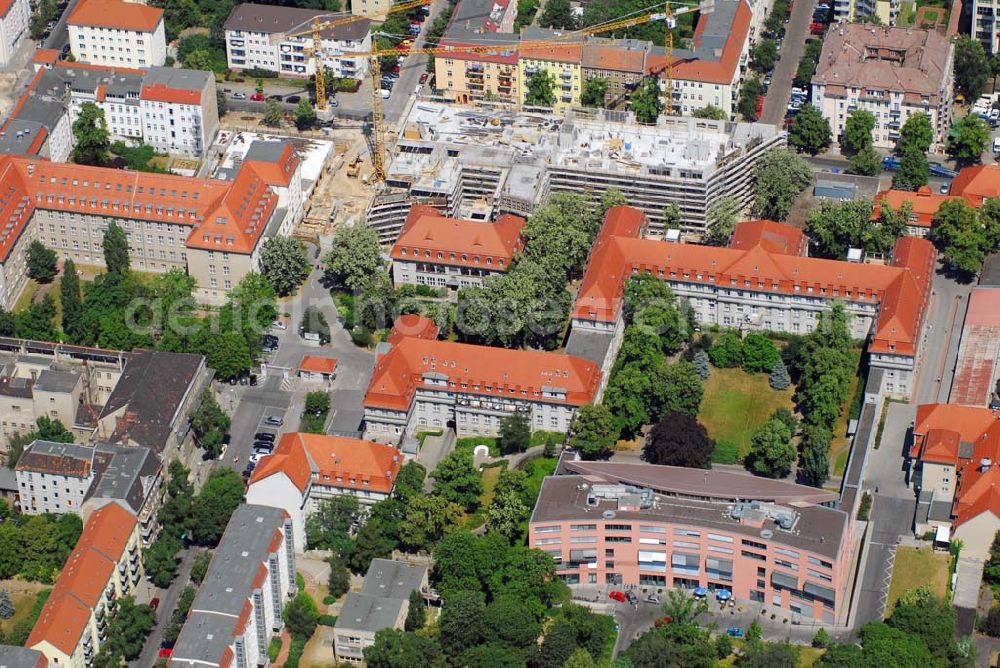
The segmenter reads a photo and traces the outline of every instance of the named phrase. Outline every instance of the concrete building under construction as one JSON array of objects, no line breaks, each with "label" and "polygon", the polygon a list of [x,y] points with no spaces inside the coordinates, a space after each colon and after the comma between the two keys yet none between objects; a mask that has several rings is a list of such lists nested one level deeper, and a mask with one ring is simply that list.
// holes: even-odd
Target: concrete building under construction
[{"label": "concrete building under construction", "polygon": [[460,109],[424,101],[415,104],[401,124],[387,171],[386,188],[374,197],[368,209],[368,222],[378,230],[383,243],[394,243],[413,203],[432,204],[449,217],[490,221],[504,212],[525,216],[554,192],[588,193],[597,200],[608,188],[619,188],[631,205],[642,209],[650,220],[650,232],[663,235],[663,208],[675,203],[680,207],[683,235],[696,238],[706,230],[708,208],[723,196],[736,196],[748,212],[753,196],[753,169],[758,159],[769,150],[785,144],[786,134],[771,125],[661,116],[656,125],[639,125],[630,113],[605,110],[570,110],[562,115]]}]

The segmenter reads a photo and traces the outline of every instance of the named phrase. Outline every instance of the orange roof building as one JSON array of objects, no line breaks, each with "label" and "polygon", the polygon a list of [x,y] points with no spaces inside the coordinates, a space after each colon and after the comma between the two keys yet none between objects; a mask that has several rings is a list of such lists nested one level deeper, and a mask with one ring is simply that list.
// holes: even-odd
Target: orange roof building
[{"label": "orange roof building", "polygon": [[1000,412],[987,407],[952,404],[926,404],[918,407],[913,429],[913,439],[909,454],[913,464],[912,485],[919,492],[916,525],[918,534],[936,526],[952,526],[952,535],[964,541],[963,553],[974,558],[986,558],[995,533],[1000,527]]},{"label": "orange roof building", "polygon": [[298,366],[298,372],[299,376],[320,376],[325,380],[330,379],[334,376],[338,363],[335,358],[328,357],[317,355],[304,355]]},{"label": "orange roof building", "polygon": [[138,525],[135,516],[116,503],[110,503],[93,512],[86,521],[83,531],[49,597],[25,645],[42,653],[51,664],[81,666],[98,652],[107,628],[109,606],[117,597],[132,595],[143,574],[139,543]]},{"label": "orange roof building", "polygon": [[394,281],[397,285],[406,284],[456,288],[471,285],[481,285],[485,277],[505,273],[524,246],[522,234],[525,224],[524,218],[508,214],[502,215],[494,222],[462,220],[443,217],[435,208],[425,205],[413,205],[400,234],[391,251]]},{"label": "orange roof building", "polygon": [[246,502],[284,509],[292,519],[296,551],[304,550],[305,543],[305,521],[321,501],[338,495],[351,494],[363,505],[369,506],[390,496],[402,461],[402,454],[393,446],[358,439],[327,435],[295,432],[283,434],[274,452],[260,459],[250,478]]},{"label": "orange roof building", "polygon": [[1000,165],[977,165],[962,169],[952,182],[949,190],[951,195],[964,197],[971,204],[977,207],[981,205],[985,199],[990,198],[1000,197]]},{"label": "orange roof building", "polygon": [[[639,238],[634,234],[617,235],[618,227],[605,225],[597,237],[572,312],[573,330],[614,332],[621,317],[627,276],[647,271],[667,282],[678,296],[688,298],[700,323],[805,334],[812,330],[822,313],[834,299],[842,300],[851,316],[852,336],[868,340],[873,365],[888,364],[886,391],[895,396],[909,396],[931,288],[936,252],[927,240],[909,237],[898,240],[890,265],[869,265],[801,256],[803,243],[796,231],[775,223],[749,223],[734,235],[734,247],[720,248]],[[607,216],[620,216],[613,208]]]},{"label": "orange roof building", "polygon": [[892,210],[899,211],[906,205],[910,206],[910,212],[907,232],[911,236],[926,237],[930,230],[935,215],[943,202],[957,198],[957,195],[943,195],[933,193],[929,187],[923,186],[917,192],[891,189],[879,192],[874,199],[874,205],[871,218],[874,222],[881,217],[883,206],[889,206]]},{"label": "orange roof building", "polygon": [[524,412],[529,418],[533,430],[567,431],[577,407],[599,400],[601,372],[597,365],[580,357],[557,353],[528,350],[516,350],[404,336],[396,339],[377,360],[364,400],[366,437],[377,441],[394,443],[419,431],[441,429],[453,422],[459,436],[492,436],[498,434],[501,417],[516,411]]},{"label": "orange roof building", "polygon": [[81,0],[75,7],[67,21],[71,51],[77,61],[100,65],[145,68],[163,65],[166,57],[166,44],[162,9],[135,2],[120,0]]}]

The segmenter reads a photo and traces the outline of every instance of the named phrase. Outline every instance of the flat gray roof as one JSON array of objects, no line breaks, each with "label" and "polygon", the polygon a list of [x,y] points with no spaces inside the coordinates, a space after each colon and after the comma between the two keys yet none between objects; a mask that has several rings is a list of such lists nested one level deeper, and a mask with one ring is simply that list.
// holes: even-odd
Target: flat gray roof
[{"label": "flat gray roof", "polygon": [[171,662],[191,665],[218,664],[234,637],[235,625],[254,589],[253,584],[259,565],[265,563],[274,533],[284,527],[285,518],[283,509],[247,504],[243,504],[236,509],[214,554],[205,577],[193,603],[188,617],[175,644]]},{"label": "flat gray roof", "polygon": [[80,381],[80,374],[69,371],[63,371],[47,369],[42,371],[35,382],[34,389],[38,391],[68,393],[72,391]]},{"label": "flat gray roof", "polygon": [[41,133],[46,127],[37,121],[15,118],[7,124],[6,130],[0,136],[0,154],[29,155],[29,150]]},{"label": "flat gray roof", "polygon": [[426,577],[428,569],[427,565],[412,564],[384,559],[373,559],[364,579],[361,593],[368,595],[388,598],[407,599],[413,590],[420,590]]},{"label": "flat gray roof", "polygon": [[283,153],[287,142],[254,140],[251,144],[244,158],[244,161],[277,162]]},{"label": "flat gray roof", "polygon": [[142,80],[142,85],[154,85],[161,84],[171,88],[193,91],[202,91],[210,80],[214,80],[214,76],[210,73],[205,71],[179,68],[151,67]]},{"label": "flat gray roof", "polygon": [[0,645],[0,668],[36,668],[45,664],[44,656],[39,651],[18,646]]},{"label": "flat gray roof", "polygon": [[[276,6],[251,3],[244,3],[235,6],[224,24],[224,30],[242,30],[263,33],[287,33],[309,28],[314,18],[324,20],[348,17],[350,13],[336,13],[327,11],[283,6]],[[371,21],[367,19],[363,19],[322,30],[323,39],[353,41],[362,40],[369,32]]]},{"label": "flat gray roof", "polygon": [[567,354],[583,358],[599,365],[603,364],[613,339],[613,334],[609,332],[600,332],[573,327],[565,350]]},{"label": "flat gray roof", "polygon": [[392,598],[384,598],[353,592],[349,592],[338,616],[335,628],[367,631],[373,633],[383,629],[394,627],[405,600]]},{"label": "flat gray roof", "polygon": [[95,459],[99,474],[96,483],[89,492],[88,498],[122,500],[137,514],[140,510],[147,495],[151,490],[152,482],[160,467],[159,460],[149,448],[138,446],[123,446],[111,444],[101,444],[96,447]]}]

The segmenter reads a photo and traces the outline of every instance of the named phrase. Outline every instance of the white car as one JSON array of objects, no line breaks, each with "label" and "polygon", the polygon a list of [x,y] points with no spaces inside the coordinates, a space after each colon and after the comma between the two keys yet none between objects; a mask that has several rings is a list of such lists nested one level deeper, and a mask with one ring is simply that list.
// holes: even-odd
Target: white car
[{"label": "white car", "polygon": [[1000,120],[1000,109],[995,108],[990,110],[989,117],[991,121],[995,121]]},{"label": "white car", "polygon": [[271,328],[281,330],[287,330],[287,326],[282,320],[277,320],[272,323]]}]

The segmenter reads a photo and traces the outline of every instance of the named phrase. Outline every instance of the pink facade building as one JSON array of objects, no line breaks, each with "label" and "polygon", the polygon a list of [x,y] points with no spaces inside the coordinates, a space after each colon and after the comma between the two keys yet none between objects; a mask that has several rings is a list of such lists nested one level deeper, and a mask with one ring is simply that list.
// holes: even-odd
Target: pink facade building
[{"label": "pink facade building", "polygon": [[832,507],[838,496],[824,490],[732,472],[639,464],[595,462],[563,462],[561,474],[545,479],[530,521],[529,546],[548,552],[556,559],[559,576],[569,584],[613,587],[635,585],[653,588],[703,588],[729,591],[733,597],[783,609],[827,624],[845,623],[849,606],[849,571],[852,560],[850,515]]}]

